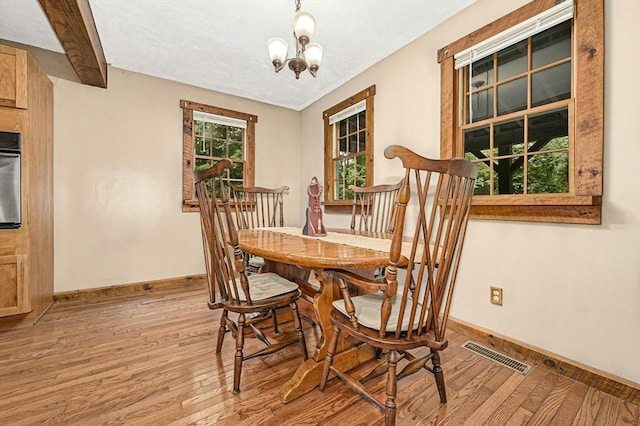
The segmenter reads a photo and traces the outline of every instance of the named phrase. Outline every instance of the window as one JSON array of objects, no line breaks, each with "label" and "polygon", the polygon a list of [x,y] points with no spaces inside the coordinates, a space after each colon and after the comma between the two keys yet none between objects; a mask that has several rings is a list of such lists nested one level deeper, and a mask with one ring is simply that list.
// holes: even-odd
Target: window
[{"label": "window", "polygon": [[510,14],[440,50],[442,126],[441,131],[441,154],[442,158],[463,156],[477,163],[479,170],[471,216],[477,218],[599,224],[601,220],[603,122],[603,0],[568,0],[559,3],[542,0],[536,0]]},{"label": "window", "polygon": [[257,120],[257,116],[182,100],[180,104],[183,110],[183,211],[197,211],[198,207],[193,182],[193,174],[194,168],[200,170],[208,168],[219,160],[227,158],[233,163],[232,169],[226,171],[226,180],[238,186],[254,186],[255,138],[255,124]]},{"label": "window", "polygon": [[324,164],[325,168],[325,186],[324,203],[329,211],[342,211],[343,207],[350,207],[353,199],[353,193],[349,188],[350,184],[362,187],[373,185],[373,98],[375,91],[375,84],[323,112],[324,126],[325,154]]}]

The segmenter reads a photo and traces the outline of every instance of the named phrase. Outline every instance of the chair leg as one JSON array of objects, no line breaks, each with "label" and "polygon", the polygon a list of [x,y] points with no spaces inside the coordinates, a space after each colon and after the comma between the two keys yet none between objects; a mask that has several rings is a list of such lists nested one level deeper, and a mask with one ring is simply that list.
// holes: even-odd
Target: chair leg
[{"label": "chair leg", "polygon": [[278,335],[281,334],[278,327],[277,313],[276,309],[272,309],[271,311],[272,321],[272,325],[274,334]]},{"label": "chair leg", "polygon": [[447,401],[445,385],[443,371],[440,364],[440,359],[438,351],[431,349],[432,356],[433,372],[436,382],[441,402],[442,403],[446,403]]},{"label": "chair leg", "polygon": [[303,329],[297,306],[295,302],[290,304],[291,309],[295,327],[297,331],[298,337],[302,352],[304,361],[308,360],[308,354],[306,344],[306,340]]},{"label": "chair leg", "polygon": [[236,350],[234,364],[234,378],[233,393],[237,394],[241,391],[239,386],[242,369],[243,357],[244,333],[244,328],[246,323],[245,314],[241,313],[239,316],[238,320],[236,340]]},{"label": "chair leg", "polygon": [[386,398],[384,410],[385,414],[385,426],[395,426],[396,410],[396,404],[397,386],[396,371],[398,360],[398,352],[392,349],[388,354],[388,358],[386,390]]},{"label": "chair leg", "polygon": [[219,329],[218,332],[216,348],[216,354],[220,354],[221,353],[223,341],[227,330],[226,327],[226,323],[228,316],[228,311],[224,310],[221,316]]},{"label": "chair leg", "polygon": [[334,355],[336,351],[340,330],[338,327],[334,326],[334,331],[333,336],[329,344],[328,349],[327,355],[326,355],[322,374],[319,386],[320,391],[324,391],[325,387],[333,360]]}]

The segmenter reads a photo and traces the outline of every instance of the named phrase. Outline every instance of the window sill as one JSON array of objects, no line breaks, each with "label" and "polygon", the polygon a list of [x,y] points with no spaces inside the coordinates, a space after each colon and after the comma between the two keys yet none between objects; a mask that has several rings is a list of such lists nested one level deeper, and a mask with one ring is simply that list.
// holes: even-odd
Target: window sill
[{"label": "window sill", "polygon": [[353,200],[347,200],[345,201],[332,201],[328,202],[326,201],[321,203],[324,207],[325,212],[329,214],[352,214],[352,208]]},{"label": "window sill", "polygon": [[485,219],[523,221],[561,223],[586,224],[601,224],[601,196],[586,196],[542,194],[538,195],[490,196],[473,196],[470,217],[474,219]]},{"label": "window sill", "polygon": [[496,195],[492,196],[484,195],[474,195],[472,199],[472,205],[475,206],[497,205],[502,206],[539,206],[543,205],[552,206],[556,206],[601,205],[601,197],[597,196],[562,194],[533,194],[531,195]]},{"label": "window sill", "polygon": [[199,212],[199,205],[197,200],[183,200],[182,207],[182,211],[185,212]]}]

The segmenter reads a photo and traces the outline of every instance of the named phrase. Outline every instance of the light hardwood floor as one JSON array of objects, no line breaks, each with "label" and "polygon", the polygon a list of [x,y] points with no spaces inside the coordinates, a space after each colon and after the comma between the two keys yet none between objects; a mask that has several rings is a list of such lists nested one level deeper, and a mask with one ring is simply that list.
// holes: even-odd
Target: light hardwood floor
[{"label": "light hardwood floor", "polygon": [[[278,388],[291,377],[302,359],[295,345],[275,355],[245,362],[239,396],[230,392],[233,374],[233,341],[227,336],[222,357],[214,355],[215,339],[219,313],[207,310],[204,286],[196,284],[101,299],[56,303],[36,327],[0,333],[0,425],[97,425],[108,424],[147,425],[369,425],[382,423],[382,416],[375,408],[352,394],[336,379],[330,380],[324,394],[316,389],[289,404],[279,403]],[[453,331],[449,336],[451,346],[441,354],[449,399],[447,404],[440,405],[432,378],[428,373],[419,373],[399,381],[397,425],[463,424],[476,425],[592,425],[639,424],[640,407],[539,367],[534,367],[528,375],[521,375],[476,355],[459,346],[469,338]],[[307,327],[307,336],[310,352],[315,342],[312,331]],[[380,380],[372,383],[382,391],[384,386]],[[257,344],[251,338],[246,345]]]}]

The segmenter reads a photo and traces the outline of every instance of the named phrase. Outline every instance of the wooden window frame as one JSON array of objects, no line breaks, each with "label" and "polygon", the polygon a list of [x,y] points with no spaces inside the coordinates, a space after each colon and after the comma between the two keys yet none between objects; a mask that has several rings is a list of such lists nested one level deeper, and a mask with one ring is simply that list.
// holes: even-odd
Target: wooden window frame
[{"label": "wooden window frame", "polygon": [[[564,194],[545,194],[474,196],[471,211],[471,218],[486,219],[591,224],[601,224],[601,203],[603,190],[604,106],[604,0],[575,0],[572,64],[575,70],[573,76],[575,116],[574,121],[574,150],[570,155],[572,192]],[[559,0],[535,0],[526,5],[440,49],[437,54],[441,69],[441,158],[459,157],[463,155],[462,133],[457,118],[459,93],[457,72],[454,67],[454,55],[525,20],[533,17],[558,4]]]},{"label": "wooden window frame", "polygon": [[193,113],[194,110],[216,115],[238,119],[246,121],[246,138],[244,176],[244,184],[247,186],[255,186],[255,125],[258,120],[258,116],[254,115],[184,100],[180,100],[180,106],[183,111],[183,146],[182,201],[182,210],[186,212],[199,211],[198,202],[195,194],[193,178],[193,173],[195,165],[194,156],[195,158],[194,148]]},{"label": "wooden window frame", "polygon": [[374,123],[374,97],[376,90],[376,86],[372,85],[326,110],[322,113],[324,124],[324,200],[323,204],[327,212],[340,213],[350,213],[352,206],[352,200],[336,200],[334,197],[334,184],[335,178],[333,164],[334,136],[333,125],[329,125],[329,118],[333,115],[364,100],[366,101],[366,140],[367,142],[365,151],[366,159],[366,186],[373,186],[373,179],[374,167],[373,169],[374,135],[373,129]]}]

